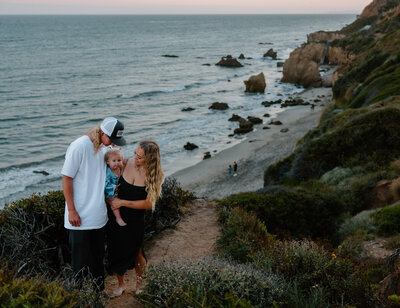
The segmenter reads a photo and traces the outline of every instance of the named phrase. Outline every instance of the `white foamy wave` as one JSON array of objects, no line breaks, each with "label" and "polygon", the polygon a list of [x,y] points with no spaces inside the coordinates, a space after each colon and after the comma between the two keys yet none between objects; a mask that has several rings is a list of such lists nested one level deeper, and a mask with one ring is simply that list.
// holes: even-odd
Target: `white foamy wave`
[{"label": "white foamy wave", "polygon": [[171,88],[169,89],[161,90],[161,92],[168,93],[172,93],[177,91],[181,91],[186,89],[186,86],[181,86],[179,87]]},{"label": "white foamy wave", "polygon": [[[39,184],[42,182],[46,182],[54,180],[60,178],[60,168],[47,168],[45,169],[39,166],[29,166],[31,167],[23,168],[13,167],[9,169],[0,172],[0,199],[6,199],[10,196],[26,190],[30,186]],[[40,173],[42,171],[49,173],[47,175]],[[35,173],[35,171],[39,173]]]}]

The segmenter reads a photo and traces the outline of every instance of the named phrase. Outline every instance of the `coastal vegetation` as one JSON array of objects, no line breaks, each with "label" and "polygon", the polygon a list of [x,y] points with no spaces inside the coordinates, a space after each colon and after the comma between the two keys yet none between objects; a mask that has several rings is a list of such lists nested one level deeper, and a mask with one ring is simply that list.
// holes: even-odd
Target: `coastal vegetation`
[{"label": "coastal vegetation", "polygon": [[[22,199],[7,205],[0,211],[0,258],[1,262],[0,271],[0,303],[6,307],[78,307],[103,307],[106,301],[88,280],[83,282],[74,280],[70,264],[71,256],[68,244],[68,235],[64,225],[64,213],[65,201],[62,191],[54,191],[43,195],[33,195],[28,198]],[[159,200],[154,213],[146,213],[145,220],[146,224],[145,237],[148,238],[176,224],[185,211],[185,205],[194,197],[192,193],[183,190],[174,178],[167,178],[163,187],[162,196]]]}]

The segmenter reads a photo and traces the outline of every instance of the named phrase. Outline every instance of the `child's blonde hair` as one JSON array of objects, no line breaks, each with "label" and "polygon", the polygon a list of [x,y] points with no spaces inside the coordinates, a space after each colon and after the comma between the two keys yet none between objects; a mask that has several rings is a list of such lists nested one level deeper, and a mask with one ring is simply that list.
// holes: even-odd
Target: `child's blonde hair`
[{"label": "child's blonde hair", "polygon": [[113,147],[109,148],[105,155],[105,162],[107,163],[108,160],[110,156],[114,154],[118,154],[122,157],[123,157],[122,153],[122,149],[118,147]]}]

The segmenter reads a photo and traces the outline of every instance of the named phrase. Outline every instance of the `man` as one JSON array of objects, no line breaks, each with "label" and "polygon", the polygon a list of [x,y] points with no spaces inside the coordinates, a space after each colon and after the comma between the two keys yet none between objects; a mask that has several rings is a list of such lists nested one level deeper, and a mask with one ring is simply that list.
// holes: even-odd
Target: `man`
[{"label": "man", "polygon": [[69,242],[72,252],[72,267],[77,277],[85,277],[90,274],[94,278],[94,282],[100,290],[104,290],[104,267],[103,263],[104,253],[105,227],[107,220],[107,210],[104,195],[106,168],[104,157],[105,152],[101,146],[117,145],[121,146],[126,144],[123,134],[124,127],[122,123],[113,117],[108,117],[103,120],[101,124],[93,128],[85,135],[72,142],[67,150],[63,167],[61,172],[63,176],[62,184],[66,203],[65,208],[64,225],[69,231]]}]

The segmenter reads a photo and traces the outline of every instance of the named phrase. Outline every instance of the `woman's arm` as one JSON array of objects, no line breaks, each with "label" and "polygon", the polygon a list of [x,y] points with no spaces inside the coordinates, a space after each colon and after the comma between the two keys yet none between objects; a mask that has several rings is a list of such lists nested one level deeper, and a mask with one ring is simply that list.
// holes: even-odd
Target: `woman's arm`
[{"label": "woman's arm", "polygon": [[133,209],[152,209],[152,205],[148,197],[146,200],[134,200],[136,201],[125,200],[117,198],[113,198],[111,199],[106,199],[107,203],[111,206],[113,210],[117,209],[121,207],[127,207]]}]

